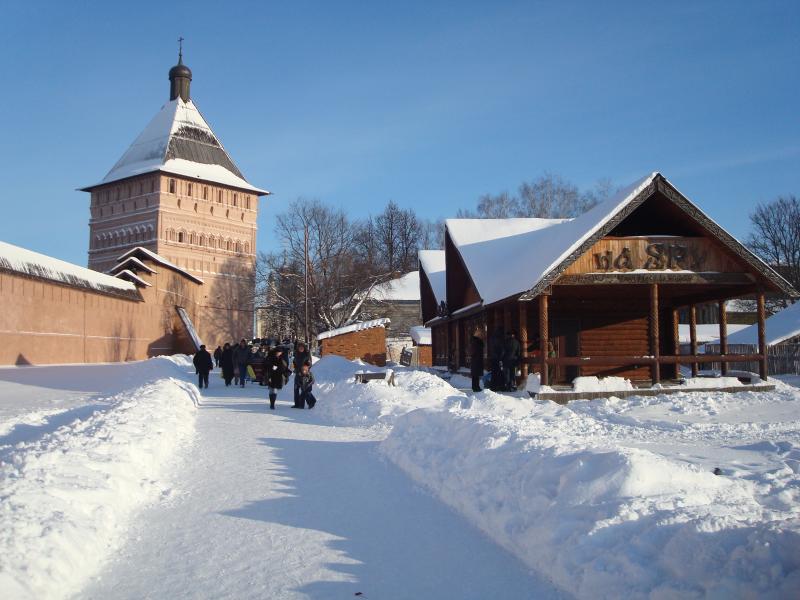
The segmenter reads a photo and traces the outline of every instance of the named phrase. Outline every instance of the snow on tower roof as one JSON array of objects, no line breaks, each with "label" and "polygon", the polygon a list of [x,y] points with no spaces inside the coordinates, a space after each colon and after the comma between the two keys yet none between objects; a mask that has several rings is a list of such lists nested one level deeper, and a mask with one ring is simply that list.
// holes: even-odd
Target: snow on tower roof
[{"label": "snow on tower roof", "polygon": [[389,318],[381,318],[368,321],[354,323],[350,325],[323,332],[317,335],[317,340],[320,341],[336,336],[372,328],[377,327],[384,327],[391,322]]},{"label": "snow on tower roof", "polygon": [[205,283],[202,279],[177,266],[158,254],[146,248],[140,246],[132,249],[126,252],[117,259],[119,265],[127,260],[131,256],[138,255],[147,258],[160,265],[170,269],[183,275],[199,284]]},{"label": "snow on tower roof", "polygon": [[375,286],[370,294],[371,299],[379,301],[420,301],[419,276],[419,271],[411,271],[400,277]]},{"label": "snow on tower roof", "polygon": [[132,256],[129,256],[122,261],[118,263],[107,272],[113,275],[123,270],[140,269],[148,272],[152,274],[156,274],[155,270],[145,264],[137,258]]},{"label": "snow on tower roof", "polygon": [[421,267],[427,277],[432,289],[437,305],[441,302],[446,300],[446,270],[445,254],[444,250],[420,250],[418,254]]},{"label": "snow on tower roof", "polygon": [[235,187],[264,196],[270,192],[255,187],[246,181],[192,101],[185,102],[178,97],[166,103],[145,128],[101,182],[82,189],[86,192],[97,186],[150,172],[159,171]]},{"label": "snow on tower roof", "polygon": [[137,285],[140,285],[144,287],[151,287],[151,284],[143,280],[130,270],[124,269],[114,276],[121,279],[126,279],[132,282]]},{"label": "snow on tower roof", "polygon": [[490,304],[521,293],[521,299],[529,300],[535,297],[581,254],[651,195],[645,191],[664,190],[671,201],[715,235],[722,242],[785,294],[797,297],[797,292],[783,278],[684,197],[657,171],[620,190],[612,197],[573,219],[448,219],[445,224],[451,240],[460,254],[484,304]]},{"label": "snow on tower roof", "polygon": [[[800,336],[800,302],[797,302],[767,318],[765,322],[766,332],[766,345],[774,345],[795,337]],[[728,344],[758,344],[758,325],[754,324],[728,335]]]},{"label": "snow on tower roof", "polygon": [[124,280],[39,253],[0,241],[0,269],[27,276],[51,281],[77,287],[85,288],[108,294],[121,295],[138,299],[135,286],[132,282]]}]

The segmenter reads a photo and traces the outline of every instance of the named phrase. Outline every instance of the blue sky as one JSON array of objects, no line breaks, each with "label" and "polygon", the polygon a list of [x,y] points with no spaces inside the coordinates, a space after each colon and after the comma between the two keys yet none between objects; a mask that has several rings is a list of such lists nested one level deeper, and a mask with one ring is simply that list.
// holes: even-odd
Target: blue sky
[{"label": "blue sky", "polygon": [[460,207],[473,208],[480,193],[514,190],[520,182],[552,171],[584,188],[603,177],[623,185],[657,169],[733,234],[745,238],[749,230],[748,214],[757,202],[800,191],[800,2],[349,2],[111,3],[79,2],[5,2],[0,27],[0,115],[2,179],[6,217],[0,224],[0,239],[80,264],[86,264],[89,197],[75,188],[99,181],[168,98],[167,72],[176,60],[178,35],[185,37],[185,62],[193,69],[192,97],[250,182],[276,193],[263,202],[259,223],[259,249],[273,248],[273,217],[297,197],[317,198],[347,209],[354,216],[378,212],[390,198],[428,218],[453,216]]}]

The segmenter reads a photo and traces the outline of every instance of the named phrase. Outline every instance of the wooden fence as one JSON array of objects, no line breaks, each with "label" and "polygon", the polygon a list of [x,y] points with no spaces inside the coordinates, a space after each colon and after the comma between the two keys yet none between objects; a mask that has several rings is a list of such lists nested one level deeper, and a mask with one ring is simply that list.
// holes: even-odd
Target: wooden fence
[{"label": "wooden fence", "polygon": [[[781,344],[767,347],[768,371],[769,375],[786,374],[800,374],[800,344]],[[756,354],[758,350],[757,344],[728,344],[728,354]],[[729,362],[729,369],[742,370],[758,373],[758,362],[752,361],[745,362]],[[705,354],[719,354],[720,350],[719,344],[705,344]],[[720,370],[720,363],[706,363],[703,368]]]}]

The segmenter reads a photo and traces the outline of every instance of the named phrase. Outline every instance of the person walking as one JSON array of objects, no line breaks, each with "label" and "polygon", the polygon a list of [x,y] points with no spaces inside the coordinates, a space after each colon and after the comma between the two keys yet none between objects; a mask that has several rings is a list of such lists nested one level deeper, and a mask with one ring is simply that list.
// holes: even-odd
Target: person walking
[{"label": "person walking", "polygon": [[[309,409],[313,409],[316,403],[316,399],[312,392],[314,377],[310,369],[311,366],[310,361],[302,364],[299,372],[295,372],[295,385],[299,387],[300,401],[298,408],[304,408],[307,403]],[[299,378],[299,385],[297,382]]]},{"label": "person walking", "polygon": [[516,370],[520,360],[521,352],[520,344],[516,336],[516,332],[512,330],[505,339],[503,355],[503,366],[505,373],[505,383],[507,391],[516,391]]},{"label": "person walking", "polygon": [[493,332],[489,340],[489,355],[491,374],[491,380],[490,387],[492,391],[501,391],[504,387],[504,381],[502,367],[504,345],[503,332],[502,328],[498,327]]},{"label": "person walking", "polygon": [[244,337],[233,349],[233,358],[235,367],[238,371],[238,382],[241,387],[245,387],[245,383],[247,375],[247,368],[250,355],[250,350]]},{"label": "person walking", "polygon": [[231,382],[234,377],[234,369],[233,350],[230,344],[226,342],[223,347],[220,361],[222,372],[226,387],[231,385]]},{"label": "person walking", "polygon": [[307,363],[311,364],[311,357],[303,342],[299,342],[297,345],[292,362],[292,368],[294,372],[294,408],[305,408],[305,403],[301,400],[300,381],[302,370],[302,366]]},{"label": "person walking", "polygon": [[484,372],[484,343],[482,337],[482,332],[480,328],[476,328],[471,340],[471,354],[470,369],[472,381],[472,388],[473,392],[481,392],[481,387],[480,382]]},{"label": "person walking", "polygon": [[203,387],[208,388],[209,382],[209,373],[213,368],[213,362],[210,354],[206,349],[206,345],[201,345],[199,350],[194,354],[193,363],[196,368],[199,378],[199,388],[203,390]]},{"label": "person walking", "polygon": [[221,346],[218,345],[214,352],[213,356],[215,361],[215,365],[218,369],[220,367],[220,363],[222,355],[222,350]]},{"label": "person walking", "polygon": [[284,382],[284,378],[288,370],[288,365],[283,356],[283,349],[280,347],[276,347],[269,350],[265,364],[265,378],[267,379],[269,387],[269,395],[270,409],[274,410],[277,397],[278,390],[282,389]]}]

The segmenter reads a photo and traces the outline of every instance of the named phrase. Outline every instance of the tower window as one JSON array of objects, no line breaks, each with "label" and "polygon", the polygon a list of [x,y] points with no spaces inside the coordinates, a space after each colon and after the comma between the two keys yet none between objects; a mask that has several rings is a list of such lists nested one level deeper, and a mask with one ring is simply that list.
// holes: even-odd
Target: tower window
[{"label": "tower window", "polygon": [[188,196],[192,197],[192,183],[188,183],[187,186],[187,192]]},{"label": "tower window", "polygon": [[176,184],[175,179],[169,179],[169,193],[174,194],[176,193]]},{"label": "tower window", "polygon": [[238,206],[237,200],[237,195],[235,192],[233,195],[233,204],[235,207]]},{"label": "tower window", "polygon": [[250,195],[246,196],[246,208],[249,210],[251,208],[250,203]]},{"label": "tower window", "polygon": [[219,190],[218,193],[218,203],[222,203],[223,199],[223,194],[222,190]]},{"label": "tower window", "polygon": [[179,243],[183,243],[184,241],[184,232],[179,232],[178,235],[178,241]]},{"label": "tower window", "polygon": [[209,187],[205,186],[203,188],[203,199],[206,200],[208,199],[208,188]]}]

